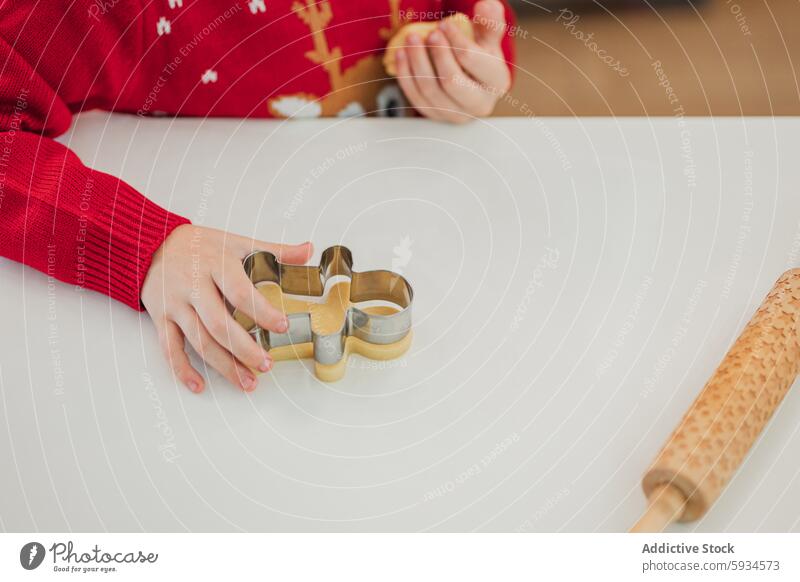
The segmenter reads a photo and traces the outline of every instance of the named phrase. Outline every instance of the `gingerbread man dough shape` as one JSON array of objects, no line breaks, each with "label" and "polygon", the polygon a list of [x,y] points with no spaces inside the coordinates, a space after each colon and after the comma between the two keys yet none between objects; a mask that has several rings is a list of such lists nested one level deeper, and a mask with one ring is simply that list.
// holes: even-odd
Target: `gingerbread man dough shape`
[{"label": "gingerbread man dough shape", "polygon": [[[261,251],[253,253],[244,259],[244,268],[253,283],[268,300],[287,315],[290,328],[284,333],[277,333],[259,328],[247,314],[234,310],[234,317],[276,361],[312,357],[315,361],[315,374],[321,380],[331,382],[343,378],[349,355],[354,353],[376,360],[394,359],[406,352],[411,342],[411,306],[413,299],[413,288],[403,276],[388,270],[354,272],[351,252],[344,246],[333,246],[324,251],[319,266],[286,265],[279,262],[273,254]],[[350,279],[336,282],[325,296],[325,286],[335,277]],[[309,299],[324,296],[323,303]],[[380,304],[363,305],[367,302]]]}]

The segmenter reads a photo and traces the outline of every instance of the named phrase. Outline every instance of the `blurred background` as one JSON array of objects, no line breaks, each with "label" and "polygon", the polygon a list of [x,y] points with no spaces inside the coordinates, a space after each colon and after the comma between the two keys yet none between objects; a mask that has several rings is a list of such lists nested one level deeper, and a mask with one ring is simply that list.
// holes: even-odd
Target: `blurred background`
[{"label": "blurred background", "polygon": [[512,91],[498,107],[497,115],[645,115],[675,115],[681,106],[684,115],[795,115],[800,113],[800,95],[797,67],[800,62],[800,0],[712,0],[691,3],[684,0],[629,0],[611,3],[579,0],[573,2],[512,0],[518,19],[517,28],[508,32],[516,37],[518,71]]}]

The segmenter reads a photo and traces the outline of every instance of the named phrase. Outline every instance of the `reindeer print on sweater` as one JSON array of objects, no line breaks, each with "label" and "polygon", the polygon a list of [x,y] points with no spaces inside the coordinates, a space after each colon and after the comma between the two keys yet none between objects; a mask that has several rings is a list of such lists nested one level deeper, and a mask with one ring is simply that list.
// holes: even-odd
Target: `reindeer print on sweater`
[{"label": "reindeer print on sweater", "polygon": [[[343,67],[341,47],[330,47],[326,35],[326,29],[334,16],[330,0],[296,0],[291,8],[309,29],[314,48],[305,53],[307,58],[324,69],[329,78],[329,90],[322,96],[304,92],[278,96],[269,101],[270,112],[277,117],[316,117],[325,116],[354,117],[368,114],[386,116],[404,116],[407,105],[397,84],[386,75],[380,57],[374,53],[365,54],[349,67]],[[399,10],[400,0],[389,0],[390,27],[380,29],[375,33],[383,40],[390,38],[403,23]]]}]

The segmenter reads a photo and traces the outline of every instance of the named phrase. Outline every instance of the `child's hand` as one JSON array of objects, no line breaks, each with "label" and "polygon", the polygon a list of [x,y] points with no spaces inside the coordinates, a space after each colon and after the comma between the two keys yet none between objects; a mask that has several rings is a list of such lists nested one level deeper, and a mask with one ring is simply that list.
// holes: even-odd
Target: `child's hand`
[{"label": "child's hand", "polygon": [[272,367],[272,359],[232,317],[225,304],[225,300],[248,315],[262,327],[278,332],[287,331],[286,317],[259,294],[244,272],[241,260],[253,250],[265,250],[273,253],[284,263],[305,264],[314,250],[310,242],[299,245],[281,245],[262,242],[216,230],[187,224],[174,229],[155,254],[142,288],[141,300],[157,328],[160,344],[176,377],[194,392],[202,391],[204,384],[202,375],[192,367],[184,348],[186,338],[202,358],[231,382],[246,391],[253,391],[257,384],[256,377],[247,367],[265,372]]},{"label": "child's hand", "polygon": [[397,75],[399,84],[412,105],[422,114],[432,119],[457,123],[463,123],[477,116],[486,116],[492,112],[496,103],[510,87],[511,77],[502,52],[501,43],[506,30],[504,8],[500,0],[482,0],[475,5],[474,25],[476,37],[474,42],[452,25],[443,21],[438,29],[429,35],[425,43],[415,34],[409,35],[407,47],[399,49],[396,56]]}]

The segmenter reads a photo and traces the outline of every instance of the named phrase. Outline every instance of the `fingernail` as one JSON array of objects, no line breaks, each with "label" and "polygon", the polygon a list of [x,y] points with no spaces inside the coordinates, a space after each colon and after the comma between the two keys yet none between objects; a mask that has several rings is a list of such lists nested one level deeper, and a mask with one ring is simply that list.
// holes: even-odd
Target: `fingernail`
[{"label": "fingernail", "polygon": [[271,357],[266,357],[258,367],[259,371],[264,372],[268,372],[272,365],[272,361]]},{"label": "fingernail", "polygon": [[196,393],[200,391],[200,386],[198,382],[194,380],[189,380],[187,384],[188,388],[193,392]]},{"label": "fingernail", "polygon": [[439,25],[440,30],[447,32],[450,30],[450,24],[444,21],[441,21]]},{"label": "fingernail", "polygon": [[418,34],[414,33],[413,33],[408,36],[408,38],[409,44],[416,45],[422,44],[421,43],[421,39]]},{"label": "fingernail", "polygon": [[257,381],[254,377],[246,376],[242,379],[242,387],[246,392],[250,392],[254,391],[257,386]]},{"label": "fingernail", "polygon": [[276,325],[276,330],[281,333],[283,333],[287,331],[289,326],[288,319],[284,317],[283,319],[279,321]]},{"label": "fingernail", "polygon": [[428,40],[435,43],[441,43],[443,39],[442,34],[438,31],[434,31],[429,35]]},{"label": "fingernail", "polygon": [[396,60],[399,62],[405,62],[406,58],[406,54],[404,49],[402,49],[397,51],[396,56]]}]

